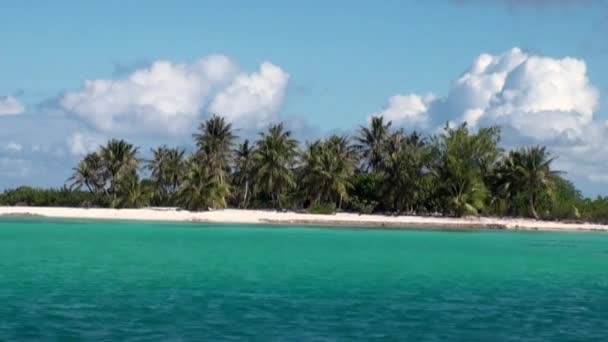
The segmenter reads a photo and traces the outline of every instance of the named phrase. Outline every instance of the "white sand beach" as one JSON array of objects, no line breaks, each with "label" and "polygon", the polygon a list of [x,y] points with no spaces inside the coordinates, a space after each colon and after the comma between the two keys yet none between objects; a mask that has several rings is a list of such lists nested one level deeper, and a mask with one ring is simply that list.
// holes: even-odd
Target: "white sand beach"
[{"label": "white sand beach", "polygon": [[362,215],[351,213],[339,213],[331,215],[323,215],[288,212],[230,209],[201,212],[192,212],[170,208],[118,209],[99,209],[48,207],[0,207],[0,216],[6,215],[19,216],[38,216],[54,218],[128,220],[137,220],[179,222],[264,224],[279,225],[316,225],[321,226],[344,227],[411,229],[500,229],[523,230],[564,231],[603,231],[608,232],[608,225],[602,225],[586,223],[569,223],[553,221],[540,221],[525,219],[480,217],[455,218],[411,216]]}]

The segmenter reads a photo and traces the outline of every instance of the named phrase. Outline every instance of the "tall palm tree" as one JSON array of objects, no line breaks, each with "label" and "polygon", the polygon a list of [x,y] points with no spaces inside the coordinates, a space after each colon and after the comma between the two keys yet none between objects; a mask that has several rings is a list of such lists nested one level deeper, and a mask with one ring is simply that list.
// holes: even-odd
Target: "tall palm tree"
[{"label": "tall palm tree", "polygon": [[99,154],[107,171],[110,184],[108,190],[110,194],[114,196],[116,192],[118,183],[122,178],[132,176],[136,174],[141,162],[137,155],[139,148],[123,140],[111,139],[106,145],[101,147]]},{"label": "tall palm tree", "polygon": [[401,129],[388,136],[385,146],[382,161],[378,167],[383,177],[383,188],[384,198],[387,203],[386,207],[398,212],[406,211],[413,212],[415,205],[421,201],[421,192],[422,182],[426,174],[430,153],[424,139],[415,131],[410,135],[405,135]]},{"label": "tall palm tree", "polygon": [[260,133],[260,138],[256,143],[256,150],[254,154],[255,166],[255,187],[257,192],[266,194],[271,197],[273,205],[278,208],[282,208],[285,194],[291,189],[295,187],[295,182],[293,170],[297,153],[298,142],[291,137],[291,132],[285,129],[283,123],[271,126],[266,132]]},{"label": "tall palm tree", "polygon": [[480,131],[476,134],[471,134],[465,123],[455,128],[445,127],[444,133],[433,139],[433,152],[435,157],[430,169],[436,178],[438,195],[444,200],[444,211],[450,212],[458,216],[465,214],[476,214],[484,208],[488,197],[488,192],[484,180],[484,165],[490,161],[479,157],[493,155],[498,156],[497,135],[501,134],[499,130]]},{"label": "tall palm tree", "polygon": [[233,131],[231,123],[226,122],[225,118],[215,114],[199,125],[199,132],[194,135],[198,149],[197,155],[203,163],[207,164],[209,168],[209,172],[213,175],[217,177],[220,183],[226,182],[226,175],[229,169],[229,164],[231,157],[233,144],[236,137]]},{"label": "tall palm tree", "polygon": [[152,150],[153,158],[147,162],[147,167],[151,172],[152,180],[153,178],[156,183],[158,195],[161,203],[166,204],[177,191],[183,179],[185,172],[185,163],[184,158],[185,152],[183,149],[175,148],[169,148],[165,145],[164,145]]},{"label": "tall palm tree", "polygon": [[250,188],[253,181],[254,161],[253,157],[254,153],[254,147],[250,145],[249,140],[245,140],[241,145],[240,143],[234,152],[235,158],[235,162],[234,183],[239,189],[239,197],[240,199],[239,206],[243,208],[247,207],[249,198]]},{"label": "tall palm tree", "polygon": [[355,146],[360,151],[365,163],[365,167],[369,170],[375,170],[381,162],[382,158],[382,151],[385,141],[389,134],[392,123],[391,120],[385,123],[382,116],[371,117],[370,127],[360,126],[358,138],[356,137],[357,144]]}]

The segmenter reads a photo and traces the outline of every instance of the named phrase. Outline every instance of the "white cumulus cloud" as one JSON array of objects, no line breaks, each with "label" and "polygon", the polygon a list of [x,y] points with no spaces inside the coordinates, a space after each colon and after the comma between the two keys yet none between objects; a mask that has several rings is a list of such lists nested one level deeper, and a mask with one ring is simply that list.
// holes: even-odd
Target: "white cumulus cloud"
[{"label": "white cumulus cloud", "polygon": [[472,63],[471,67],[454,82],[447,96],[443,98],[432,98],[423,102],[423,97],[414,94],[393,96],[389,101],[389,106],[383,111],[375,114],[383,114],[395,121],[406,125],[410,124],[413,118],[418,122],[431,120],[440,125],[447,121],[466,121],[472,126],[496,124],[513,129],[524,136],[537,139],[549,139],[564,135],[582,135],[586,126],[590,124],[599,101],[599,91],[589,83],[584,61],[568,57],[560,59],[528,54],[517,47],[501,55],[482,54]]},{"label": "white cumulus cloud", "polygon": [[283,101],[289,76],[279,67],[267,62],[262,64],[259,71],[251,74],[241,72],[235,62],[223,55],[212,55],[192,63],[183,64],[166,61],[156,61],[146,68],[135,71],[123,79],[112,80],[108,79],[87,80],[81,89],[64,94],[59,103],[62,109],[82,119],[101,133],[158,133],[170,136],[179,136],[189,133],[206,112],[216,112],[233,121],[246,119],[250,122],[260,122],[270,118],[278,111]]},{"label": "white cumulus cloud", "polygon": [[83,156],[98,149],[105,141],[102,137],[87,133],[80,132],[76,132],[67,139],[67,145],[70,153],[75,156]]},{"label": "white cumulus cloud", "polygon": [[6,145],[6,149],[13,152],[20,152],[23,150],[23,146],[20,144],[16,142],[11,141]]},{"label": "white cumulus cloud", "polygon": [[135,71],[125,79],[113,80],[98,79],[85,81],[84,87],[78,91],[66,93],[60,100],[60,104],[63,109],[80,117],[102,132],[116,132],[149,131],[166,133],[174,135],[189,127],[199,114],[213,86],[229,80],[236,73],[237,67],[229,58],[219,55],[213,55],[191,64],[180,64],[167,61],[157,61],[147,68]]},{"label": "white cumulus cloud", "polygon": [[[608,152],[606,146],[608,129],[604,123],[593,118],[599,103],[599,92],[589,81],[585,61],[571,57],[555,58],[528,53],[518,48],[514,48],[501,55],[481,54],[464,73],[454,81],[446,97],[426,97],[414,94],[391,96],[387,108],[371,115],[382,115],[402,126],[415,128],[421,122],[428,123],[430,132],[448,122],[466,122],[473,127],[500,125],[505,133],[506,140],[512,145],[536,143],[548,145],[550,149],[560,155],[560,164],[565,170],[585,177],[599,179],[600,170],[608,166],[597,159],[597,154]],[[583,165],[586,175],[582,175],[576,168],[576,164]]]},{"label": "white cumulus cloud", "polygon": [[25,106],[17,99],[11,96],[0,96],[0,115],[15,115],[23,113],[25,110]]},{"label": "white cumulus cloud", "polygon": [[249,74],[241,74],[225,89],[216,96],[209,107],[209,111],[215,113],[223,115],[232,122],[240,126],[245,127],[252,124],[258,127],[264,126],[275,119],[275,115],[278,111],[283,102],[289,78],[288,74],[278,66],[268,62],[264,62],[260,67],[259,71]]},{"label": "white cumulus cloud", "polygon": [[599,91],[591,85],[586,74],[586,66],[583,61],[571,58],[557,59],[535,56],[529,56],[526,60],[509,72],[501,90],[493,96],[486,111],[485,121],[489,123],[494,122],[512,127],[524,135],[539,139],[552,138],[565,133],[581,135],[586,127],[593,119],[593,113],[597,109],[599,98]]},{"label": "white cumulus cloud", "polygon": [[388,102],[384,109],[378,112],[371,114],[371,116],[382,116],[386,119],[410,126],[425,127],[428,125],[428,117],[427,113],[429,109],[429,104],[435,100],[435,96],[431,94],[424,96],[413,94],[409,94],[407,95],[395,95],[389,98]]}]

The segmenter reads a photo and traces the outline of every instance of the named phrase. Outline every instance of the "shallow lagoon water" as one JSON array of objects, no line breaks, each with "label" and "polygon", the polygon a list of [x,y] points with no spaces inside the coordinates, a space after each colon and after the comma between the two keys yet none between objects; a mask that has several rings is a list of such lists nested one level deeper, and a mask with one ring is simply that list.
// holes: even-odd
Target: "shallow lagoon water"
[{"label": "shallow lagoon water", "polygon": [[188,224],[78,221],[2,218],[0,222],[0,340],[177,340],[344,341],[348,340],[493,341],[595,341],[608,339],[608,233],[390,231],[382,230],[261,227],[239,225],[221,226]]}]

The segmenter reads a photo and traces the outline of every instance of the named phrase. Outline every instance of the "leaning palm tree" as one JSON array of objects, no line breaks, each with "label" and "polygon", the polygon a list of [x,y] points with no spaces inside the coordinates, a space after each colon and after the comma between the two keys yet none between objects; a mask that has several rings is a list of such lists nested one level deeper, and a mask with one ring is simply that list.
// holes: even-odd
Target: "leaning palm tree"
[{"label": "leaning palm tree", "polygon": [[166,204],[173,196],[177,191],[183,179],[185,172],[185,162],[184,160],[185,150],[176,148],[169,148],[165,145],[152,150],[153,158],[147,162],[147,168],[150,170],[152,179],[156,182],[157,194],[161,203]]},{"label": "leaning palm tree", "polygon": [[99,154],[107,171],[110,184],[108,191],[113,197],[116,193],[118,183],[125,177],[130,177],[137,173],[137,171],[141,162],[137,156],[138,148],[123,140],[111,139],[106,145],[101,147]]},{"label": "leaning palm tree", "polygon": [[357,142],[355,146],[360,152],[365,162],[365,167],[369,170],[375,170],[381,162],[382,158],[382,151],[385,141],[388,136],[392,122],[390,121],[385,123],[382,116],[371,117],[370,127],[360,126],[358,137],[355,138]]},{"label": "leaning palm tree", "polygon": [[298,142],[291,137],[291,132],[285,129],[283,123],[271,126],[266,132],[260,133],[260,138],[256,143],[256,150],[254,154],[255,166],[255,186],[256,192],[268,195],[272,200],[273,205],[278,208],[282,208],[285,195],[291,189],[295,187],[295,180],[293,170],[297,153]]},{"label": "leaning palm tree", "polygon": [[207,120],[199,125],[199,132],[194,135],[198,149],[197,154],[198,158],[209,167],[209,171],[218,178],[219,183],[225,183],[231,157],[233,144],[236,137],[233,131],[231,123],[226,122],[225,118],[214,114]]},{"label": "leaning palm tree", "polygon": [[234,153],[235,157],[234,184],[238,188],[239,206],[246,209],[249,198],[250,188],[253,182],[253,176],[254,162],[253,158],[254,152],[254,147],[250,145],[249,140],[245,140],[241,145],[240,143]]},{"label": "leaning palm tree", "polygon": [[511,152],[509,156],[511,160],[509,163],[512,167],[509,178],[513,182],[512,186],[520,193],[526,196],[529,214],[536,219],[540,218],[537,212],[538,199],[544,194],[551,195],[554,185],[553,180],[560,172],[551,170],[551,164],[554,160],[544,146],[534,146]]},{"label": "leaning palm tree", "polygon": [[73,168],[73,175],[68,179],[70,190],[79,190],[85,187],[94,195],[99,196],[106,190],[106,183],[107,173],[102,159],[98,153],[88,153],[79,163],[77,167]]}]

